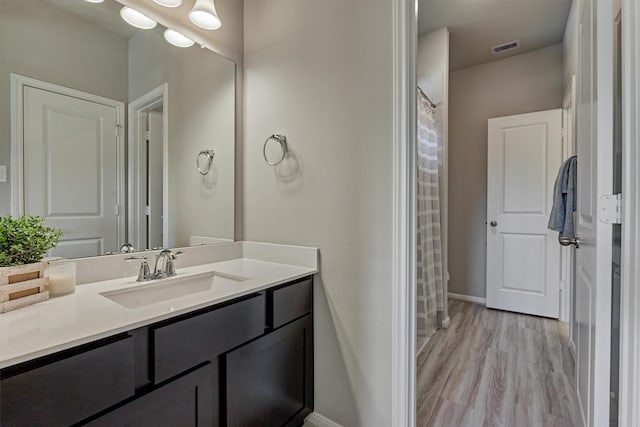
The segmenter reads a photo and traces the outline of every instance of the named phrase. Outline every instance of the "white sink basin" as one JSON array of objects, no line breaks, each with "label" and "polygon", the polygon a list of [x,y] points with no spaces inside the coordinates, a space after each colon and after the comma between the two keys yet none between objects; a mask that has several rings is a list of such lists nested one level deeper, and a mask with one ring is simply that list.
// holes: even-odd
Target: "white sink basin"
[{"label": "white sink basin", "polygon": [[225,287],[237,285],[238,283],[248,279],[240,277],[228,275],[216,272],[208,272],[201,274],[183,277],[177,277],[162,279],[146,283],[141,283],[133,287],[99,293],[103,296],[127,308],[132,309],[163,302],[177,298],[201,292],[205,292],[218,287]]}]

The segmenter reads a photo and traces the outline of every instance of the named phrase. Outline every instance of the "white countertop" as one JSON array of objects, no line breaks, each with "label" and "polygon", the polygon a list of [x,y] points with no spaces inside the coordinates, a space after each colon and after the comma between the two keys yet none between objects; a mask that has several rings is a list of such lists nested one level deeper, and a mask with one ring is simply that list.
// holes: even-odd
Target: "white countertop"
[{"label": "white countertop", "polygon": [[101,295],[100,293],[135,286],[143,287],[150,283],[137,283],[134,277],[97,282],[78,286],[75,293],[50,300],[0,315],[0,369],[56,352],[150,324],[201,308],[210,306],[316,273],[318,267],[278,263],[244,257],[235,259],[187,267],[176,267],[179,278],[212,271],[248,279],[230,285],[213,287],[208,290],[133,309],[129,309]]}]

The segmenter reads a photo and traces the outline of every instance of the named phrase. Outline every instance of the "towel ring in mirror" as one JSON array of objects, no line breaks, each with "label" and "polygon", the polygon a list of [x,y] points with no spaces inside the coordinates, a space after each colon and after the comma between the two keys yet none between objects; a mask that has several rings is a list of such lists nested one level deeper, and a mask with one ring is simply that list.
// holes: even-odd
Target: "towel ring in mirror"
[{"label": "towel ring in mirror", "polygon": [[[215,156],[215,150],[211,149],[212,150],[201,150],[197,156],[196,163],[198,171],[201,175],[207,175],[209,172],[212,165],[213,160]],[[200,160],[202,156],[206,156],[207,162],[206,167],[202,168],[200,165]]]},{"label": "towel ring in mirror", "polygon": [[[279,164],[284,160],[287,155],[288,151],[286,136],[278,134],[275,134],[268,137],[265,141],[263,148],[263,155],[265,160],[267,164],[271,166],[275,166]],[[266,151],[268,143],[272,140],[280,144],[281,149],[282,153],[281,157],[275,161],[270,161],[267,156]]]}]

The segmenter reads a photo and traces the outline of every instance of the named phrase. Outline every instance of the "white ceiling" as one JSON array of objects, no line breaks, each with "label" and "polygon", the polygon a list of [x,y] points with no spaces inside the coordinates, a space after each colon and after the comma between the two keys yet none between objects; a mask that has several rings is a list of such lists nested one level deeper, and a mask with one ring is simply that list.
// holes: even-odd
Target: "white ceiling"
[{"label": "white ceiling", "polygon": [[[450,34],[450,69],[455,70],[523,53],[562,42],[564,31],[571,5],[571,0],[419,0],[418,33],[423,35],[443,27],[448,27]],[[519,49],[499,55],[492,56],[489,51],[490,47],[515,40],[520,40],[522,45]]]}]

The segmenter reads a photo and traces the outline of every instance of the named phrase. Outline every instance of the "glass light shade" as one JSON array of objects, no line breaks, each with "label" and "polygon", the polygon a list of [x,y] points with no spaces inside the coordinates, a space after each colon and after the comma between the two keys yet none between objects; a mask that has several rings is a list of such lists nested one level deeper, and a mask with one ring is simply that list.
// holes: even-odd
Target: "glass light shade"
[{"label": "glass light shade", "polygon": [[103,0],[84,0],[85,2],[94,3],[101,3],[105,1]]},{"label": "glass light shade", "polygon": [[164,37],[166,41],[173,45],[177,47],[181,47],[185,48],[190,47],[194,45],[194,41],[190,39],[182,34],[174,30],[170,29],[166,29],[164,33]]},{"label": "glass light shade", "polygon": [[120,12],[120,14],[124,21],[133,26],[140,29],[150,29],[154,28],[157,24],[156,22],[140,12],[134,9],[127,7],[123,7]]},{"label": "glass light shade", "polygon": [[188,16],[191,22],[201,28],[209,30],[215,30],[221,27],[222,25],[221,21],[217,14],[214,3],[214,0],[197,0],[194,6],[189,13]]},{"label": "glass light shade", "polygon": [[173,8],[178,7],[182,4],[182,0],[153,0],[155,3],[165,7]]}]

